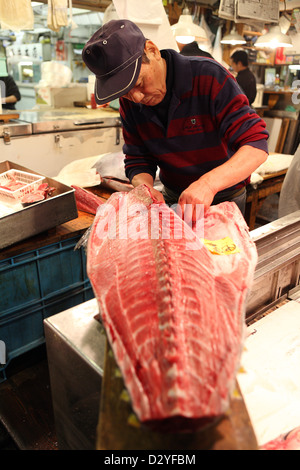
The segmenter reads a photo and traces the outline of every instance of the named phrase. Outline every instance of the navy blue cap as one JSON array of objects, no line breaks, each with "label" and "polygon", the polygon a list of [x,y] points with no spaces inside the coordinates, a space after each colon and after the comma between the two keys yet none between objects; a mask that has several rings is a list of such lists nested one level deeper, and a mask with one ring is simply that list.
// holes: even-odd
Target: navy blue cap
[{"label": "navy blue cap", "polygon": [[95,99],[98,104],[104,104],[120,97],[125,94],[133,88],[139,75],[141,66],[146,39],[141,31],[132,21],[125,20],[112,20],[105,24],[96,32],[93,35],[83,48],[82,56],[83,60],[87,66],[96,76],[95,87]]}]

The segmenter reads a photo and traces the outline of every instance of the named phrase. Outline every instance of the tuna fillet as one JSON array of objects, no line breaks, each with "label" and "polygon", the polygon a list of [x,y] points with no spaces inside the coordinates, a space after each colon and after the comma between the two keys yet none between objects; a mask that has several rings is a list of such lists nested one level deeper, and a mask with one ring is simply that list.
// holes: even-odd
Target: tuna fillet
[{"label": "tuna fillet", "polygon": [[[201,427],[222,415],[228,407],[230,394],[234,385],[243,342],[244,316],[246,294],[251,284],[257,259],[256,247],[249,237],[248,227],[235,203],[226,202],[210,208],[202,219],[203,237],[196,236],[192,229],[166,205],[153,199],[147,187],[140,186],[128,193],[114,193],[107,202],[99,208],[88,240],[87,257],[88,274],[96,297],[107,336],[124,379],[134,411],[141,422],[169,429],[165,424],[184,430]],[[228,254],[218,254],[216,241],[227,237],[239,248]],[[203,244],[203,239],[214,243]]]},{"label": "tuna fillet", "polygon": [[78,211],[79,210],[95,215],[99,206],[104,203],[103,202],[100,197],[83,188],[73,185],[72,186],[72,187],[75,191],[75,198]]}]

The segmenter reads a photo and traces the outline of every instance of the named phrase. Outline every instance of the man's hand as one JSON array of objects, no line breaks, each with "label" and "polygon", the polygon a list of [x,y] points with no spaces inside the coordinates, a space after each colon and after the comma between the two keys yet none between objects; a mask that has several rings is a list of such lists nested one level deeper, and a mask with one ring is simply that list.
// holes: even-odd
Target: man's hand
[{"label": "man's hand", "polygon": [[[205,178],[201,178],[194,182],[183,191],[180,196],[178,203],[180,207],[182,215],[187,223],[191,222],[189,221],[195,222],[201,213],[209,208],[214,198],[215,194],[213,190],[209,185],[204,179]],[[197,211],[197,205],[199,206]]]},{"label": "man's hand", "polygon": [[[244,180],[250,176],[253,171],[267,159],[267,153],[261,149],[255,148],[249,145],[244,145],[227,161],[223,164],[217,167],[205,174],[183,191],[179,199],[179,204],[183,215],[188,222],[188,216],[194,223],[197,219],[197,204],[203,204],[205,210],[209,208],[215,196],[218,192],[230,187]],[[184,207],[188,203],[189,213],[183,213]]]},{"label": "man's hand", "polygon": [[153,186],[154,182],[152,176],[149,174],[145,173],[141,173],[134,176],[131,182],[134,187],[136,187],[141,184],[145,184],[149,189],[154,198],[155,198],[159,201],[157,202],[165,202],[162,193],[154,188]]},{"label": "man's hand", "polygon": [[161,192],[157,190],[153,187],[150,187],[147,185],[148,186],[151,193],[157,200],[159,202],[165,202],[164,198]]}]

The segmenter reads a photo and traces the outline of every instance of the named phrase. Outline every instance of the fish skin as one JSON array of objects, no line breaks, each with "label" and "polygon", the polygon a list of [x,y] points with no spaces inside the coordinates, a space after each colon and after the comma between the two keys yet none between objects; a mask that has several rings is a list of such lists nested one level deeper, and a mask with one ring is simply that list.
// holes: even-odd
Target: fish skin
[{"label": "fish skin", "polygon": [[[93,166],[95,168],[101,179],[101,187],[108,188],[114,191],[122,192],[131,190],[133,187],[130,182],[125,173],[125,168],[124,164],[125,154],[121,151],[116,152],[103,154]],[[154,182],[154,188],[160,191],[164,188],[159,178],[159,170],[157,170]]]},{"label": "fish skin", "polygon": [[[223,203],[208,209],[204,219],[204,237],[212,240],[229,236],[240,245],[241,252],[235,255],[222,257],[211,254],[188,225],[166,205],[155,200],[146,186],[142,185],[127,193],[114,193],[104,206],[97,212],[88,242],[87,253],[87,271],[98,302],[101,318],[116,360],[131,398],[133,408],[140,421],[146,423],[157,423],[180,418],[197,421],[197,428],[219,418],[228,408],[230,394],[233,388],[243,344],[245,299],[251,284],[257,259],[256,248],[249,236],[248,227],[235,203]],[[185,237],[178,239],[148,239],[113,238],[100,232],[99,228],[111,224],[110,228],[114,234],[113,220],[114,215],[125,201],[129,207],[142,203],[147,209],[144,215],[134,212],[126,218],[127,225],[141,223],[141,231],[134,234],[149,234],[149,221],[142,225],[152,205],[159,209],[165,217],[170,217],[173,232],[177,229],[185,230]],[[123,224],[121,219],[115,234],[122,234]],[[187,240],[193,240],[193,249],[187,249]]]},{"label": "fish skin", "polygon": [[101,187],[107,188],[118,192],[128,192],[132,190],[134,186],[130,184],[130,183],[113,178],[109,177],[103,177],[101,183]]}]

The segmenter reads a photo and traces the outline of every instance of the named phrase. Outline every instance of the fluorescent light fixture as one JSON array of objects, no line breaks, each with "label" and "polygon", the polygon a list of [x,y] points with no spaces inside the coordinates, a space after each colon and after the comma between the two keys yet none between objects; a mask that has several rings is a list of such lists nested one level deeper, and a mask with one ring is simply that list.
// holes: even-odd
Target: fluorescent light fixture
[{"label": "fluorescent light fixture", "polygon": [[234,27],[229,34],[224,36],[220,42],[221,44],[238,45],[245,44],[246,42],[246,41],[241,35],[237,33],[237,32]]},{"label": "fluorescent light fixture", "polygon": [[300,64],[291,64],[293,65],[289,65],[289,69],[292,70],[300,70]]},{"label": "fluorescent light fixture", "polygon": [[205,30],[201,27],[193,22],[192,16],[189,13],[188,8],[185,8],[177,23],[171,26],[171,29],[175,38],[178,43],[183,44],[187,44],[192,42],[195,40],[202,40],[207,41],[207,36]]},{"label": "fluorescent light fixture", "polygon": [[256,41],[254,45],[255,47],[268,48],[274,49],[280,47],[293,47],[292,41],[288,35],[282,33],[280,28],[278,25],[270,28],[269,32],[259,37]]},{"label": "fluorescent light fixture", "polygon": [[29,76],[32,77],[33,75],[33,71],[32,69],[24,68],[23,69],[23,73],[25,73]]}]

